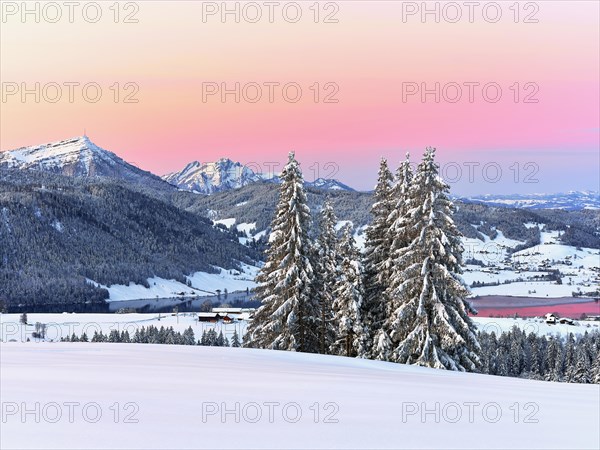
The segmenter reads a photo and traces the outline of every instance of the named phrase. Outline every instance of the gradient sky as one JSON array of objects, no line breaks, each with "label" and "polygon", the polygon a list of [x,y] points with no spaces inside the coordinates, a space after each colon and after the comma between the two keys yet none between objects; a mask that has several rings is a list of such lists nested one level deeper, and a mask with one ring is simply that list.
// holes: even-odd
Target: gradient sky
[{"label": "gradient sky", "polygon": [[[600,66],[599,2],[538,2],[537,23],[522,23],[528,13],[522,1],[519,22],[514,22],[513,2],[501,2],[502,18],[496,23],[485,22],[481,10],[475,9],[474,22],[469,24],[466,6],[458,23],[435,22],[430,15],[424,24],[416,14],[403,23],[402,2],[338,1],[337,23],[313,23],[312,2],[301,2],[303,18],[297,23],[287,23],[276,9],[274,24],[267,21],[268,8],[261,2],[263,18],[259,23],[235,22],[230,15],[224,24],[218,15],[202,20],[203,2],[138,2],[137,23],[114,23],[111,2],[102,2],[102,20],[88,24],[76,9],[73,23],[68,22],[66,6],[58,23],[35,22],[35,17],[3,14],[0,24],[0,75],[4,95],[10,82],[34,89],[35,83],[99,83],[103,97],[96,103],[86,102],[77,87],[73,103],[68,102],[66,86],[58,103],[15,95],[3,97],[0,106],[0,151],[86,134],[97,144],[158,175],[177,170],[192,160],[212,161],[225,156],[244,163],[284,162],[288,151],[295,150],[307,178],[332,175],[357,189],[370,189],[374,185],[379,158],[386,155],[394,168],[408,150],[418,159],[426,146],[433,145],[456,194],[555,192],[577,189],[599,190]],[[298,83],[304,92],[298,103],[285,102],[278,88],[271,104],[263,87],[263,101],[235,103],[231,94],[223,103],[218,95],[203,100],[202,91],[204,82],[228,83]],[[432,94],[422,103],[419,94],[403,99],[403,82],[435,84],[498,83],[503,93],[497,104],[485,101],[479,87],[471,104],[466,86],[459,102],[435,101]],[[310,86],[317,82],[322,87],[329,81],[339,86],[336,103],[315,103]],[[123,103],[123,87],[128,81],[139,85],[138,104]],[[536,83],[538,103],[524,103],[525,83]],[[110,86],[121,85],[121,98],[115,103]],[[519,82],[521,96],[516,104],[511,86]],[[478,163],[469,180],[467,163]]]}]

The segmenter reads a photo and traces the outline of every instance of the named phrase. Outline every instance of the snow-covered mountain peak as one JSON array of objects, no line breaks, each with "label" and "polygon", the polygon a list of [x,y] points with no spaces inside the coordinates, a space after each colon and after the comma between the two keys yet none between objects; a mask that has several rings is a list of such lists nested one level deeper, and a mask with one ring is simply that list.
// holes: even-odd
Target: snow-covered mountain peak
[{"label": "snow-covered mountain peak", "polygon": [[165,175],[163,179],[179,188],[206,194],[210,194],[226,190],[240,188],[250,183],[259,181],[262,179],[250,169],[238,162],[235,162],[227,158],[221,158],[215,162],[201,163],[198,161],[194,161],[188,164],[180,171]]},{"label": "snow-covered mountain peak", "polygon": [[89,157],[102,151],[99,147],[92,143],[87,136],[80,136],[64,140],[35,146],[23,147],[0,154],[0,163],[13,167],[28,168],[36,165],[45,168],[44,166],[60,165],[65,163],[69,163],[84,156]]},{"label": "snow-covered mountain peak", "polygon": [[[227,158],[221,158],[215,162],[203,163],[194,161],[186,165],[181,171],[168,174],[163,176],[164,180],[182,189],[205,194],[210,194],[227,190],[240,188],[251,183],[262,181],[278,183],[280,179],[278,175],[257,173],[245,165]],[[306,182],[307,186],[321,189],[353,191],[350,187],[336,180],[319,178],[313,182]]]},{"label": "snow-covered mountain peak", "polygon": [[105,157],[109,155],[116,157],[116,155],[101,148],[92,142],[86,135],[40,145],[24,147],[4,152],[0,156],[0,161],[7,163],[11,162],[16,166],[29,166],[39,164],[43,166],[50,164],[56,164],[72,162],[75,159],[80,159],[84,156],[94,156]]},{"label": "snow-covered mountain peak", "polygon": [[105,177],[121,179],[132,182],[148,184],[149,183],[167,186],[160,178],[133,165],[128,163],[115,154],[98,146],[90,140],[88,136],[84,135],[64,140],[38,145],[18,148],[0,153],[0,168],[25,169],[39,170],[68,176],[81,177]]},{"label": "snow-covered mountain peak", "polygon": [[329,190],[348,191],[354,191],[354,189],[346,185],[335,179],[329,179],[319,178],[312,182],[306,182],[307,185],[316,188]]}]

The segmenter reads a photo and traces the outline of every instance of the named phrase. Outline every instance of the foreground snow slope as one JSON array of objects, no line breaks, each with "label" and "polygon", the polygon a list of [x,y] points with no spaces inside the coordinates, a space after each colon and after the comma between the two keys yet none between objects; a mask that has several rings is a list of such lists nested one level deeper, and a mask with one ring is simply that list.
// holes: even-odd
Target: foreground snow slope
[{"label": "foreground snow slope", "polygon": [[[599,448],[599,386],[551,383],[442,371],[388,363],[327,356],[244,349],[126,344],[47,343],[43,344],[4,343],[0,345],[1,389],[3,417],[0,448],[389,448]],[[40,403],[40,421],[36,424],[34,412],[21,418],[23,408],[34,410],[36,402]],[[74,402],[72,424],[64,402]],[[439,402],[439,417],[434,413],[420,415],[425,408],[434,411]],[[63,416],[55,423],[48,423],[56,418],[59,409]],[[221,416],[225,407],[231,412]],[[239,402],[239,414],[234,413]]]}]

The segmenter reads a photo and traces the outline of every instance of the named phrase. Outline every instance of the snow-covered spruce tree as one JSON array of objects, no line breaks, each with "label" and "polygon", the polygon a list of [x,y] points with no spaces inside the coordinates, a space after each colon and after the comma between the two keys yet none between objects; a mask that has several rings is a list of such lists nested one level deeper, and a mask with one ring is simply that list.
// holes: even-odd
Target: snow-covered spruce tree
[{"label": "snow-covered spruce tree", "polygon": [[395,271],[391,282],[397,288],[391,293],[398,299],[393,302],[400,306],[392,312],[390,327],[390,337],[393,347],[391,361],[459,371],[474,371],[478,369],[480,348],[476,335],[476,327],[468,315],[472,308],[465,299],[468,292],[460,276],[462,261],[462,246],[459,232],[452,219],[454,207],[447,195],[450,187],[438,176],[438,167],[434,160],[436,150],[428,147],[409,191],[408,207],[404,226],[408,235],[419,232],[409,245],[401,250],[394,262],[401,270]]},{"label": "snow-covered spruce tree", "polygon": [[319,303],[320,312],[319,335],[319,352],[324,354],[328,353],[335,337],[336,332],[333,321],[333,312],[334,292],[338,275],[338,256],[337,251],[338,241],[335,227],[337,222],[331,203],[327,200],[324,204],[318,220],[319,233],[316,247],[313,253],[314,259],[313,264],[314,270],[312,291]]},{"label": "snow-covered spruce tree", "polygon": [[195,343],[195,336],[192,327],[190,326],[184,331],[183,336],[184,344],[187,345],[194,345]]},{"label": "snow-covered spruce tree", "polygon": [[523,340],[523,334],[521,330],[515,325],[512,329],[510,334],[511,338],[510,349],[510,369],[509,376],[518,377],[522,372],[524,360]]},{"label": "snow-covered spruce tree", "polygon": [[234,333],[232,337],[231,346],[235,348],[239,347],[241,346],[238,333],[237,334],[237,330],[234,330]]},{"label": "snow-covered spruce tree", "polygon": [[[390,243],[389,238],[389,218],[393,208],[392,190],[393,186],[393,176],[389,169],[387,159],[381,158],[377,184],[374,193],[374,202],[371,208],[372,222],[366,231],[366,239],[363,257],[365,297],[363,303],[362,313],[364,324],[368,332],[368,344],[371,349],[375,348],[375,340],[386,318],[386,300],[384,296],[387,286],[388,278],[382,269],[387,263],[389,256]],[[375,354],[369,356],[375,358]]]},{"label": "snow-covered spruce tree", "polygon": [[568,381],[572,383],[582,383],[586,384],[592,382],[591,369],[591,365],[588,356],[584,347],[580,344],[577,348],[575,355],[575,363],[574,368],[570,377]]},{"label": "snow-covered spruce tree", "polygon": [[392,189],[392,201],[393,207],[388,218],[389,227],[392,234],[390,238],[392,245],[390,252],[397,252],[398,250],[407,246],[409,242],[409,237],[404,235],[405,231],[403,224],[404,217],[407,211],[407,201],[409,194],[409,190],[413,180],[413,174],[410,162],[410,156],[407,152],[405,160],[401,163],[396,172],[395,183]]},{"label": "snow-covered spruce tree", "polygon": [[596,354],[592,365],[591,376],[591,382],[595,384],[600,384],[600,352]]},{"label": "snow-covered spruce tree", "polygon": [[547,381],[559,381],[559,376],[556,371],[557,363],[561,355],[560,343],[557,339],[550,335],[545,355],[544,364],[546,368],[546,373],[544,379]]},{"label": "snow-covered spruce tree", "polygon": [[529,375],[529,379],[543,379],[542,375],[543,373],[543,363],[541,359],[541,354],[540,349],[541,345],[541,341],[536,334],[530,333],[527,337],[527,341],[526,341],[529,351],[525,359],[526,365],[526,369]]},{"label": "snow-covered spruce tree", "polygon": [[388,361],[391,357],[392,347],[390,336],[392,329],[391,322],[392,312],[400,308],[399,299],[392,294],[399,286],[391,284],[391,280],[399,281],[401,278],[397,276],[397,272],[403,269],[396,264],[396,259],[400,256],[400,252],[416,237],[417,231],[405,226],[409,192],[413,177],[409,153],[397,169],[394,185],[391,192],[391,202],[393,206],[387,219],[388,227],[386,240],[389,246],[386,260],[382,262],[379,272],[382,274],[383,280],[387,280],[387,284],[381,283],[380,285],[385,288],[383,296],[386,300],[385,309],[385,319],[382,325],[376,333],[371,356],[375,359]]},{"label": "snow-covered spruce tree", "polygon": [[308,232],[310,221],[310,213],[304,188],[301,170],[292,151],[281,176],[280,196],[271,227],[272,231],[267,252],[267,260],[257,277],[256,297],[263,302],[248,327],[244,340],[244,346],[249,347],[308,352],[319,352],[319,333],[320,311],[318,301],[311,291],[313,272],[310,257],[312,252]]},{"label": "snow-covered spruce tree", "polygon": [[362,279],[363,275],[359,252],[356,248],[351,225],[346,225],[344,229],[338,252],[341,258],[340,267],[340,274],[335,287],[335,299],[333,305],[334,321],[336,329],[336,338],[331,347],[331,353],[336,355],[367,358],[369,354],[367,335],[361,316],[364,289]]}]

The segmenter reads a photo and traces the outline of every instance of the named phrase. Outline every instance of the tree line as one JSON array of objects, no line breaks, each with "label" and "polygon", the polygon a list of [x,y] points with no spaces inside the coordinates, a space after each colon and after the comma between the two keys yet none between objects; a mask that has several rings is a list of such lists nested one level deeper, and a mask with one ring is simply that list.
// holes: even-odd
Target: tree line
[{"label": "tree line", "polygon": [[564,339],[559,336],[539,336],[534,333],[526,333],[515,326],[509,332],[502,332],[498,337],[495,332],[480,332],[478,336],[482,348],[480,372],[492,375],[518,377],[539,380],[576,383],[593,383],[600,384],[600,334],[596,331],[577,336],[571,333]]},{"label": "tree line", "polygon": [[93,336],[89,337],[85,332],[78,336],[74,333],[70,336],[62,337],[60,342],[93,342],[126,343],[160,344],[175,345],[193,345],[227,347],[240,347],[241,343],[236,329],[231,340],[224,336],[222,330],[217,334],[215,329],[204,330],[201,339],[196,340],[194,332],[191,326],[182,333],[174,331],[173,327],[158,327],[151,325],[151,326],[138,328],[132,336],[127,330],[120,331],[112,329],[107,335],[100,331],[94,331]]}]

